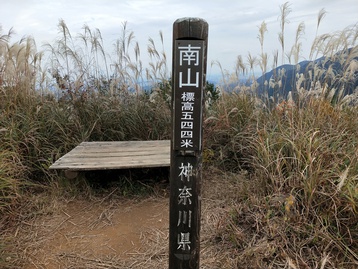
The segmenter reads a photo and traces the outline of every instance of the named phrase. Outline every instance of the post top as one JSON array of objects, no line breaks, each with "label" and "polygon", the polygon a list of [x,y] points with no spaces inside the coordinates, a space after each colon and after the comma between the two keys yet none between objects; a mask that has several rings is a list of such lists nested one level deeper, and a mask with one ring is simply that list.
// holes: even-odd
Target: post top
[{"label": "post top", "polygon": [[208,24],[205,20],[201,18],[191,17],[184,17],[176,20],[173,25],[173,39],[192,39],[207,40],[208,38]]},{"label": "post top", "polygon": [[198,17],[182,17],[184,18],[180,18],[175,21],[174,24],[176,23],[180,23],[185,21],[192,22],[198,22],[200,21],[206,24],[208,23],[203,19]]}]

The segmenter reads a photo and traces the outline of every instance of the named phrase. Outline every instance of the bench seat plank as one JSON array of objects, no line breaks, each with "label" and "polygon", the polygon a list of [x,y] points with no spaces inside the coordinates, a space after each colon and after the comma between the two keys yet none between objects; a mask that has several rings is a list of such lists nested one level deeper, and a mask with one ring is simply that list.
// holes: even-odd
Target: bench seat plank
[{"label": "bench seat plank", "polygon": [[77,171],[94,170],[119,169],[134,168],[157,167],[163,167],[170,166],[170,140],[153,140],[149,141],[124,141],[88,142],[83,142],[75,148],[60,158],[48,168],[53,169],[60,169]]}]

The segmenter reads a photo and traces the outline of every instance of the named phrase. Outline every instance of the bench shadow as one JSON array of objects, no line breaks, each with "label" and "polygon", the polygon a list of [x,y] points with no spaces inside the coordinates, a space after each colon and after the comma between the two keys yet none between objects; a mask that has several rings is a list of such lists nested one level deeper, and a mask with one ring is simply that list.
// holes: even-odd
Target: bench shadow
[{"label": "bench shadow", "polygon": [[138,168],[107,170],[97,170],[84,172],[84,177],[86,182],[90,188],[96,190],[117,188],[122,195],[149,194],[154,189],[162,188],[163,189],[169,189],[169,183],[170,167],[156,167],[154,168]]}]

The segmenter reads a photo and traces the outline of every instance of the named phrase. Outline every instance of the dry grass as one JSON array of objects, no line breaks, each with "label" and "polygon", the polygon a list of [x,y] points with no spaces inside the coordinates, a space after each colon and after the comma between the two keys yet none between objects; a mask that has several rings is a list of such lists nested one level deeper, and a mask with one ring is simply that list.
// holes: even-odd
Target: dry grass
[{"label": "dry grass", "polygon": [[[226,126],[219,127],[220,133],[228,134],[233,130],[242,130],[225,137],[230,146],[221,146],[220,151],[226,158],[231,155],[231,166],[248,169],[251,181],[247,190],[236,199],[238,204],[232,207],[224,222],[220,224],[221,232],[218,233],[221,240],[234,248],[237,253],[236,264],[237,268],[308,268],[354,268],[357,264],[357,245],[354,239],[358,236],[357,191],[357,175],[358,163],[356,147],[348,146],[357,144],[358,125],[350,119],[357,117],[355,108],[343,108],[331,104],[324,98],[312,99],[301,108],[289,104],[282,109],[263,110],[259,113],[253,113],[244,124],[231,117]],[[238,103],[237,111],[243,110],[246,104]],[[221,124],[226,121],[221,120],[215,124]],[[215,134],[211,139],[216,138]]]}]

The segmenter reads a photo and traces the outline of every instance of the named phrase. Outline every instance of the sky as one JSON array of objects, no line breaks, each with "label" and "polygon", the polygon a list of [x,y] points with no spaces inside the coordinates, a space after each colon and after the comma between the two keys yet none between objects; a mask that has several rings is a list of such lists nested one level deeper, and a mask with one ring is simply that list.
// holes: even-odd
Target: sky
[{"label": "sky", "polygon": [[[46,42],[52,44],[58,35],[58,20],[63,19],[72,34],[77,34],[82,32],[81,28],[86,24],[92,29],[99,28],[106,45],[106,51],[110,53],[113,49],[113,44],[120,36],[123,22],[127,22],[127,29],[133,31],[141,49],[142,60],[145,66],[146,59],[145,55],[149,37],[153,39],[160,45],[159,31],[163,31],[164,41],[164,47],[171,66],[173,24],[178,18],[191,17],[201,18],[208,22],[209,28],[208,51],[208,78],[219,73],[218,65],[210,63],[219,62],[223,69],[232,72],[238,55],[242,55],[244,60],[250,54],[256,57],[260,52],[260,44],[258,38],[258,28],[262,22],[266,22],[268,31],[265,35],[264,49],[268,54],[270,60],[274,50],[280,49],[278,34],[280,30],[279,16],[281,7],[286,1],[272,0],[183,0],[179,1],[165,0],[10,0],[0,0],[0,23],[3,35],[12,27],[15,33],[11,41],[16,42],[26,35],[35,37],[38,51],[42,49],[42,45]],[[302,39],[303,48],[301,61],[309,57],[309,49],[315,36],[318,14],[321,9],[325,8],[326,14],[319,27],[318,34],[330,33],[341,30],[358,23],[358,0],[293,0],[289,1],[291,12],[288,17],[289,22],[286,26],[285,38],[288,48],[293,45],[296,28],[301,22],[305,22],[305,33]]]}]

